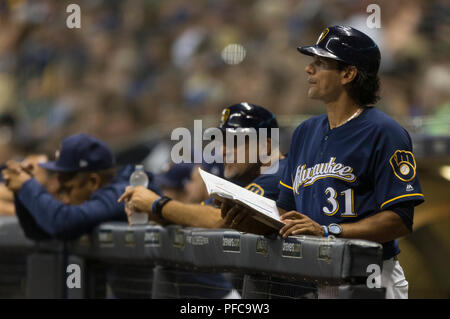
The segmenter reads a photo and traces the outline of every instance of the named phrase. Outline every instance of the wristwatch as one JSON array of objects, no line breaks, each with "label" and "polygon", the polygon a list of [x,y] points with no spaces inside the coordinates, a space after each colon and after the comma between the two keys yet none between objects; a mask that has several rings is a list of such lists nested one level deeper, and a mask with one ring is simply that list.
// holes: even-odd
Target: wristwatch
[{"label": "wristwatch", "polygon": [[329,234],[334,236],[339,237],[342,233],[342,228],[339,224],[333,223],[328,225],[328,230]]},{"label": "wristwatch", "polygon": [[164,220],[163,216],[162,215],[162,210],[163,206],[167,204],[168,202],[172,200],[172,199],[166,196],[163,196],[153,202],[152,207],[152,213],[159,218],[159,219]]}]

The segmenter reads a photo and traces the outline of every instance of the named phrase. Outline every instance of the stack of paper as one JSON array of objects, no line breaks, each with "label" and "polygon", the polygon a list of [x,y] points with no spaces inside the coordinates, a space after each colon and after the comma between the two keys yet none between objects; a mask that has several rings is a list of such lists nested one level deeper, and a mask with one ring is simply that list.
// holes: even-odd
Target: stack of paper
[{"label": "stack of paper", "polygon": [[246,189],[226,180],[209,173],[199,168],[199,171],[207,189],[209,195],[219,200],[225,199],[245,207],[251,210],[252,216],[255,219],[267,225],[276,229],[279,229],[284,226],[284,223],[280,221],[280,218],[276,202],[272,200],[252,192]]}]

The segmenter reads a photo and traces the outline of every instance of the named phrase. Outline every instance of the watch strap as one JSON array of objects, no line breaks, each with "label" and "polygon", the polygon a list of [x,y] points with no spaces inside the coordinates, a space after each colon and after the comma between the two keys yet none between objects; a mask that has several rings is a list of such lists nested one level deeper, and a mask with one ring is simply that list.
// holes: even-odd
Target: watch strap
[{"label": "watch strap", "polygon": [[328,231],[328,227],[324,225],[321,225],[322,229],[323,227],[324,233],[324,237],[328,237],[329,233]]},{"label": "watch strap", "polygon": [[172,200],[172,199],[166,196],[163,196],[153,202],[152,207],[152,213],[157,217],[160,219],[164,219],[162,215],[162,209],[168,202]]}]

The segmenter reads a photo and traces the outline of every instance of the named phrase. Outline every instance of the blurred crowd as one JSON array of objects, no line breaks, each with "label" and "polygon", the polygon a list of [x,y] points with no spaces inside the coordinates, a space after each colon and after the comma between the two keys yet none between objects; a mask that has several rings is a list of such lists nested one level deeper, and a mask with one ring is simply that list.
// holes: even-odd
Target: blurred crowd
[{"label": "blurred crowd", "polygon": [[[91,134],[114,146],[132,139],[148,127],[157,126],[167,130],[184,125],[191,125],[193,120],[210,116],[216,118],[222,107],[241,101],[263,105],[280,117],[301,114],[318,114],[324,111],[320,104],[306,98],[306,78],[304,69],[309,57],[297,53],[296,46],[315,43],[319,34],[326,26],[338,24],[350,25],[367,33],[379,44],[382,54],[381,76],[382,90],[378,107],[399,120],[424,116],[448,119],[427,133],[449,134],[450,110],[450,6],[447,0],[420,1],[288,0],[199,0],[193,1],[171,0],[136,0],[130,1],[108,0],[1,0],[0,6],[0,162],[34,152],[52,152],[63,137],[79,132]],[[381,10],[381,29],[369,29],[366,24],[369,14],[365,11],[370,3],[377,3]],[[65,10],[70,3],[79,4],[81,11],[81,29],[68,29],[66,21],[70,14]]]}]

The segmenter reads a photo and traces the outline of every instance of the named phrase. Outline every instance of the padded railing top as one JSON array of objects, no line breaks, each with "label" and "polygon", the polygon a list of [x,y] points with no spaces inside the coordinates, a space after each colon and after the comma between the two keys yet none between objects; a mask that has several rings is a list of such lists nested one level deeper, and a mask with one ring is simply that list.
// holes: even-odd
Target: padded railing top
[{"label": "padded railing top", "polygon": [[[204,271],[226,272],[225,271],[271,275],[301,280],[323,282],[328,283],[348,281],[358,277],[367,277],[367,266],[371,264],[382,265],[382,245],[364,240],[325,238],[310,236],[294,236],[283,239],[279,237],[267,237],[224,229],[183,228],[179,226],[139,225],[132,227],[125,223],[112,222],[102,224],[89,235],[82,236],[79,240],[69,243],[68,248],[69,253],[106,262],[136,264],[160,264],[176,268],[185,268]],[[25,238],[15,218],[0,218],[0,249],[10,249],[29,248],[34,244]],[[61,251],[58,244],[41,242],[38,249]]]}]

